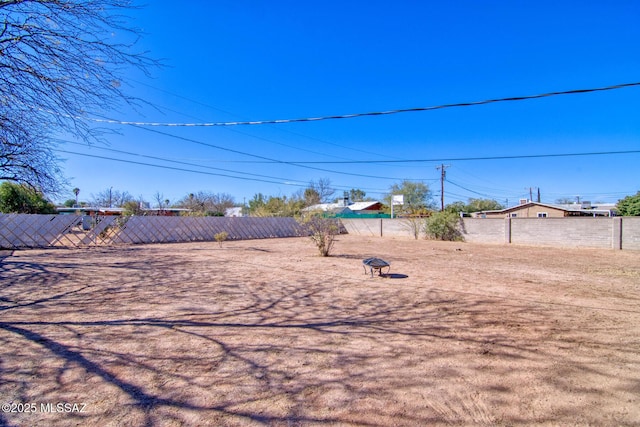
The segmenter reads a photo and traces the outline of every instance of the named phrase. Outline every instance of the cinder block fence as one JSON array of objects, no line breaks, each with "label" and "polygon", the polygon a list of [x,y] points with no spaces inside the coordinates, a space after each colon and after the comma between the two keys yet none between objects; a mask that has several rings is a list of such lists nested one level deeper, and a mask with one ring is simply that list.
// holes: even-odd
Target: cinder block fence
[{"label": "cinder block fence", "polygon": [[[464,240],[470,242],[497,244],[536,245],[543,246],[597,248],[606,249],[640,250],[640,217],[575,217],[571,218],[501,218],[493,219],[465,218],[461,220],[461,229]],[[411,227],[406,220],[400,219],[343,219],[342,222],[349,234],[368,236],[396,237],[413,238]]]}]

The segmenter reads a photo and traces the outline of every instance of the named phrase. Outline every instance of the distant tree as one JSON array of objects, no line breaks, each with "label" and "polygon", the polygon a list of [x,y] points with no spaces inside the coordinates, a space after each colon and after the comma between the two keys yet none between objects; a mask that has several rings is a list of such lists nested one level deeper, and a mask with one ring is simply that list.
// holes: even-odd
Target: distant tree
[{"label": "distant tree", "polygon": [[34,190],[30,187],[24,184],[19,184],[6,181],[0,184],[0,212],[7,213],[47,214],[57,213],[55,207],[51,202],[46,199],[42,193]]},{"label": "distant tree", "polygon": [[289,198],[286,196],[270,196],[267,201],[262,212],[262,216],[292,217],[298,216],[301,212],[305,205],[304,201],[295,197]]},{"label": "distant tree", "polygon": [[235,204],[234,198],[230,195],[226,193],[214,193],[203,191],[196,193],[191,193],[180,200],[176,204],[177,207],[190,209],[192,215],[213,216],[224,216],[226,209],[233,207]]},{"label": "distant tree", "polygon": [[308,188],[314,190],[318,194],[320,201],[319,203],[327,203],[331,202],[333,194],[335,193],[335,189],[331,187],[331,182],[329,178],[322,178],[317,181],[311,181]]},{"label": "distant tree", "polygon": [[96,195],[92,195],[90,203],[94,206],[103,207],[122,207],[126,203],[134,200],[134,197],[129,193],[125,191],[114,190],[112,187],[101,192]]},{"label": "distant tree", "polygon": [[101,131],[89,118],[108,110],[123,102],[134,103],[123,91],[121,81],[127,68],[132,67],[146,72],[157,64],[142,52],[134,52],[133,47],[139,38],[138,31],[127,26],[121,12],[132,7],[128,0],[0,0],[0,96],[0,179],[24,184],[34,189],[54,194],[60,191],[64,183],[59,167],[59,159],[54,155],[55,135],[69,134],[87,142],[100,141]]},{"label": "distant tree", "polygon": [[245,214],[253,216],[259,216],[258,212],[265,206],[267,198],[261,193],[256,193],[253,197],[248,203]]},{"label": "distant tree", "polygon": [[159,192],[156,192],[153,197],[153,199],[155,202],[155,206],[159,209],[165,209],[169,207],[170,203],[170,201],[164,197],[164,195]]},{"label": "distant tree", "polygon": [[493,210],[499,210],[504,209],[504,206],[495,200],[491,199],[479,199],[471,198],[468,200],[466,212],[469,213],[482,211]]},{"label": "distant tree", "polygon": [[231,208],[235,206],[235,201],[233,196],[227,193],[216,193],[211,195],[211,211],[216,212],[214,213],[225,215],[227,209]]},{"label": "distant tree", "polygon": [[295,217],[300,216],[304,208],[308,207],[306,201],[301,196],[300,198],[298,194],[294,193],[289,198],[285,198],[286,208],[286,215],[284,216],[291,217]]},{"label": "distant tree", "polygon": [[461,201],[457,201],[446,205],[445,207],[445,211],[449,212],[453,212],[459,214],[460,212],[467,213],[468,213],[468,205],[465,203]]},{"label": "distant tree", "polygon": [[143,202],[139,200],[129,200],[124,203],[120,206],[124,209],[123,215],[127,216],[142,215],[144,214],[143,206]]},{"label": "distant tree", "polygon": [[311,206],[322,203],[321,202],[321,198],[319,193],[316,189],[309,187],[304,190],[303,197],[306,206]]},{"label": "distant tree", "polygon": [[78,205],[78,198],[80,191],[80,189],[76,187],[72,190],[75,196],[75,205]]},{"label": "distant tree", "polygon": [[360,189],[353,189],[349,190],[349,200],[352,202],[361,202],[366,200],[366,192]]},{"label": "distant tree", "polygon": [[392,195],[404,195],[404,205],[394,206],[394,211],[398,214],[412,215],[427,214],[429,210],[434,209],[434,204],[432,198],[432,193],[429,187],[425,183],[406,180],[400,183],[391,185],[389,193],[384,198],[386,205],[391,206]]},{"label": "distant tree", "polygon": [[626,197],[618,201],[617,206],[617,210],[619,215],[624,216],[640,216],[640,190],[635,195]]},{"label": "distant tree", "polygon": [[495,200],[491,199],[480,199],[470,198],[466,204],[463,202],[459,201],[449,204],[445,207],[445,211],[449,212],[453,212],[459,214],[460,212],[465,213],[470,213],[491,210],[501,210],[505,207]]},{"label": "distant tree", "polygon": [[276,216],[281,217],[288,216],[287,200],[287,196],[269,196],[263,208],[262,216]]},{"label": "distant tree", "polygon": [[303,193],[297,192],[290,197],[284,196],[265,196],[261,193],[256,194],[248,203],[248,215],[259,217],[295,217],[299,216],[304,208],[308,206],[304,198]]}]

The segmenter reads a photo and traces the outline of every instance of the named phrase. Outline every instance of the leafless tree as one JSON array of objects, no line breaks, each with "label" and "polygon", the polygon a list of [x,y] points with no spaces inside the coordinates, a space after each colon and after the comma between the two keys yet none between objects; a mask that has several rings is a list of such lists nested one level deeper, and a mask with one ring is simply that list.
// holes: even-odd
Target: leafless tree
[{"label": "leafless tree", "polygon": [[335,189],[331,187],[331,182],[329,178],[321,178],[316,181],[311,181],[309,185],[308,190],[313,191],[317,194],[321,203],[327,203],[332,201],[331,199],[334,193],[335,193]]},{"label": "leafless tree", "polygon": [[93,206],[104,207],[121,207],[128,202],[135,201],[134,197],[129,193],[125,191],[114,190],[112,187],[101,192],[96,195],[92,195],[91,202],[90,202]]},{"label": "leafless tree", "polygon": [[165,198],[164,194],[163,194],[158,191],[154,194],[153,198],[155,202],[155,206],[159,209],[164,209],[168,208],[170,204],[169,200]]},{"label": "leafless tree", "polygon": [[212,193],[205,191],[201,191],[197,193],[192,193],[186,196],[177,202],[176,206],[183,208],[190,209],[193,215],[216,215],[223,216],[227,208],[232,208],[235,204],[233,196],[226,193]]},{"label": "leafless tree", "polygon": [[136,101],[123,92],[122,75],[127,68],[136,68],[146,73],[157,64],[143,52],[135,52],[134,48],[140,33],[127,25],[127,19],[121,14],[134,6],[127,0],[1,0],[0,8],[0,179],[15,181],[52,193],[58,191],[64,183],[59,169],[60,159],[54,155],[55,135],[72,135],[85,142],[98,142],[103,132],[91,118],[107,115],[116,106],[124,102],[134,105]]}]

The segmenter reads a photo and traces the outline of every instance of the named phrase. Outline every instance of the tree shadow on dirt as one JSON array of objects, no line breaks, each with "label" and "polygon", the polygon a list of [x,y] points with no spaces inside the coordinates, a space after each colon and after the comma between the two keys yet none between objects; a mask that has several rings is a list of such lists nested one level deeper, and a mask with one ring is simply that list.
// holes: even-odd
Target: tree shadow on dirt
[{"label": "tree shadow on dirt", "polygon": [[[0,426],[39,422],[63,426],[73,421],[100,425],[116,420],[126,424],[151,426],[171,423],[209,425],[346,425],[369,426],[451,424],[479,425],[561,423],[580,415],[588,423],[594,399],[602,397],[600,388],[586,388],[581,378],[613,381],[631,388],[638,377],[616,378],[599,366],[599,348],[612,348],[612,342],[585,342],[564,325],[573,314],[549,324],[549,307],[504,300],[492,296],[454,294],[423,286],[388,288],[382,282],[345,279],[340,275],[312,277],[301,267],[287,269],[293,276],[283,282],[275,270],[257,278],[246,261],[229,261],[204,268],[197,262],[164,258],[76,262],[72,253],[51,263],[15,263],[2,272],[4,278],[23,291],[47,286],[50,294],[34,298],[12,294],[11,305],[4,306],[0,332],[4,344],[0,352],[0,393],[10,401],[64,401],[73,398],[90,400],[89,413],[45,418],[45,414],[3,414]],[[575,401],[534,416],[529,413],[518,415],[542,391],[574,394]],[[637,366],[638,356],[633,343],[613,343],[620,355],[617,364]],[[538,369],[545,380],[538,390],[523,391],[519,386]],[[520,397],[512,411],[499,413],[500,402],[513,402],[514,393]],[[96,279],[93,273],[109,271],[110,276]],[[408,279],[407,275],[392,273],[390,279]],[[127,278],[113,285],[108,279]],[[567,348],[558,355],[555,349],[561,345]],[[1,287],[1,296],[5,298],[8,287]],[[77,273],[64,273],[71,265]],[[350,286],[350,294],[339,291]]]}]

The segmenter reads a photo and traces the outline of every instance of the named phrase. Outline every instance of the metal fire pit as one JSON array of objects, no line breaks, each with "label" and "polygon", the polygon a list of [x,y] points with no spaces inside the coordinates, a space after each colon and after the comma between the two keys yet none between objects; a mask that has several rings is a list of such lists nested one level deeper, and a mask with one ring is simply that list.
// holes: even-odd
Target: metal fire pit
[{"label": "metal fire pit", "polygon": [[362,261],[364,270],[366,275],[368,267],[372,277],[374,270],[377,270],[379,276],[383,276],[382,269],[387,268],[386,274],[388,274],[390,270],[390,263],[382,259],[373,257],[371,258],[367,258]]}]

